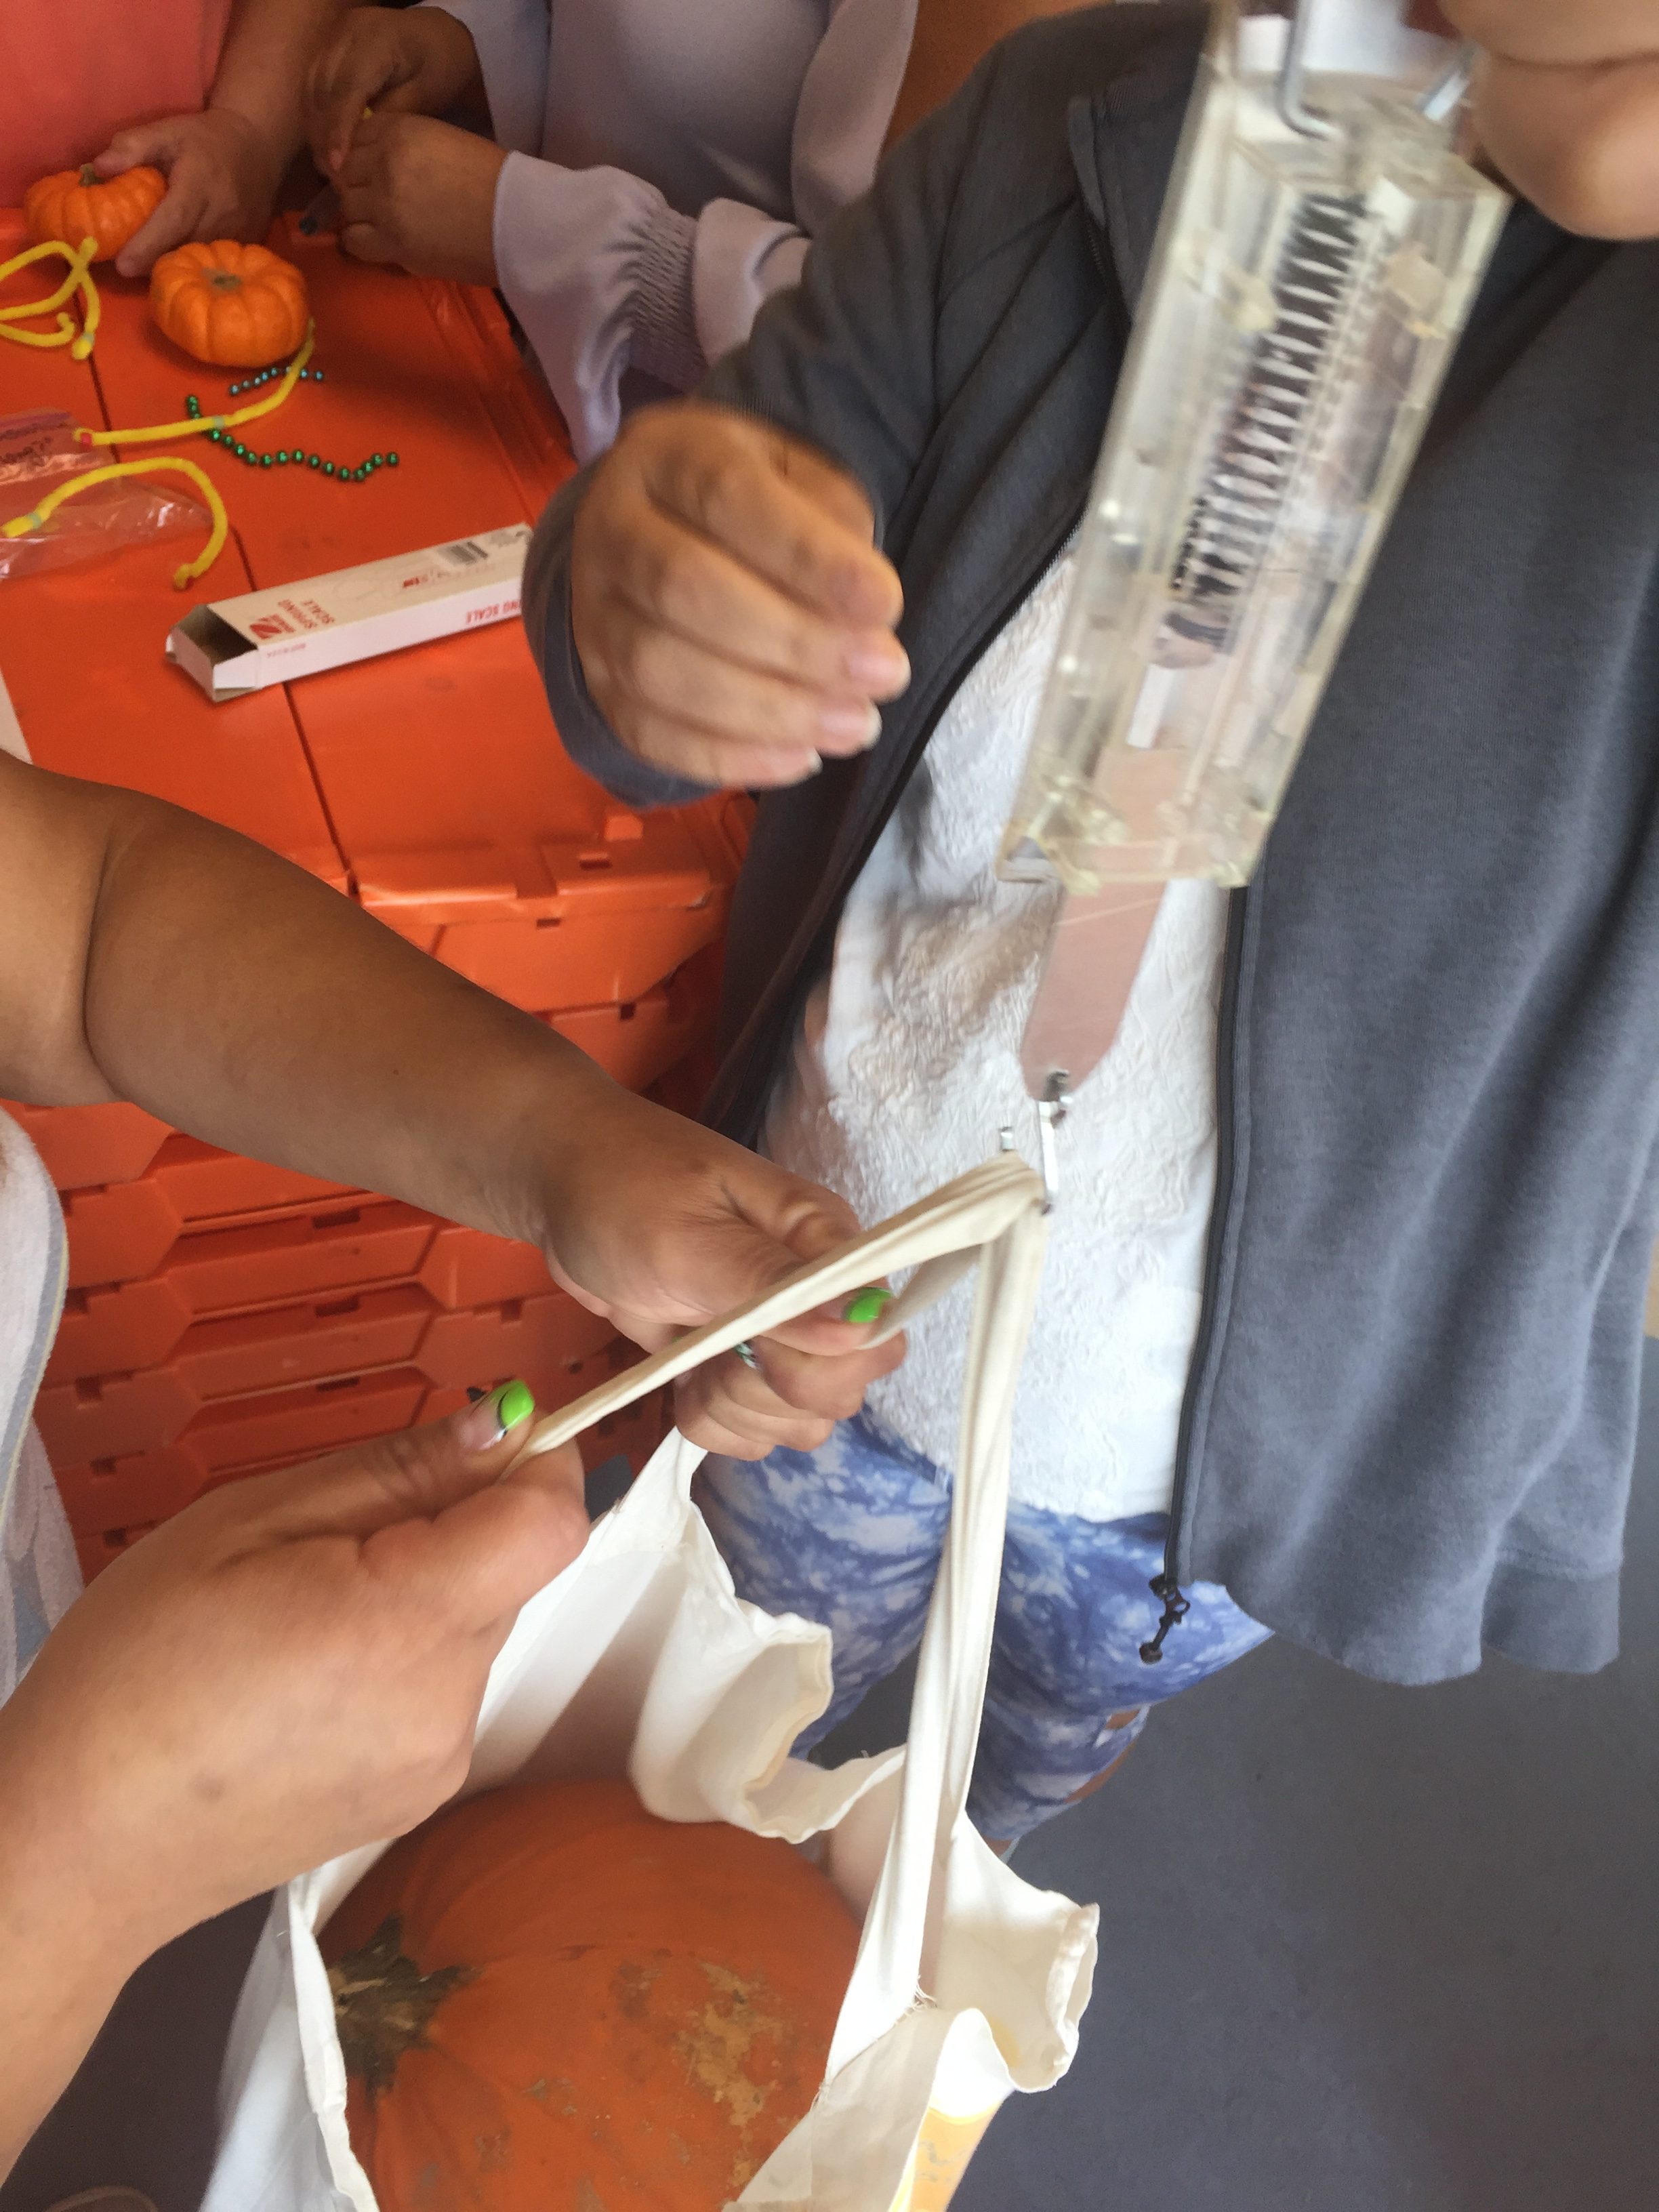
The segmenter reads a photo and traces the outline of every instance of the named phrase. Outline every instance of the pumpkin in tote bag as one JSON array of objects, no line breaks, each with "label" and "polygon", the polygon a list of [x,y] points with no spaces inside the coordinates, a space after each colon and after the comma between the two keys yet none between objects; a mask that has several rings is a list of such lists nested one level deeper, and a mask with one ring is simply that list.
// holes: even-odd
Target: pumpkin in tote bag
[{"label": "pumpkin in tote bag", "polygon": [[[526,1605],[491,1670],[463,1807],[506,1786],[624,1776],[651,1816],[676,1824],[719,1823],[791,1846],[805,1844],[861,1929],[815,2100],[729,2201],[743,2212],[942,2212],[984,2128],[1008,2094],[1047,2089],[1069,2067],[1093,1972],[1097,1911],[1030,1887],[990,1850],[963,1811],[980,1725],[1000,1572],[1014,1392],[1045,1243],[1041,1183],[1008,1157],[992,1162],[541,1424],[526,1450],[549,1448],[717,1353],[892,1271],[914,1270],[884,1325],[893,1329],[979,1264],[950,1528],[918,1664],[908,1746],[828,1771],[788,1755],[795,1736],[828,1706],[832,1684],[827,1632],[741,1602],[690,1495],[699,1451],[672,1435],[568,1570]],[[226,2124],[203,2212],[407,2212],[377,2191],[354,2145],[348,2072],[318,1934],[393,1844],[355,1852],[294,1881],[277,1898],[244,1991],[220,2093]],[[604,2193],[587,2197],[531,2191],[538,2212],[614,2212]],[[376,1931],[352,1923],[354,1945]]]},{"label": "pumpkin in tote bag", "polygon": [[789,1846],[721,1823],[665,1823],[647,1813],[626,1782],[605,1779],[508,1785],[440,1814],[392,1848],[341,1907],[322,1935],[348,2077],[350,2140],[384,2212],[707,2212],[736,2197],[814,2100],[858,1947],[858,1924],[830,1881]]}]

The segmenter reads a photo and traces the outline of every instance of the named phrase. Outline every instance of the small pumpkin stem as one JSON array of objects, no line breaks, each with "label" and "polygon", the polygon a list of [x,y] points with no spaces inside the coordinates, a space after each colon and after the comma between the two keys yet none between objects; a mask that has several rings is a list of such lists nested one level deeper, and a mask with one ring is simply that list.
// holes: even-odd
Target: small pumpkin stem
[{"label": "small pumpkin stem", "polygon": [[242,282],[241,276],[235,272],[219,270],[215,270],[208,272],[208,282],[212,288],[220,291],[230,291],[240,288]]},{"label": "small pumpkin stem", "polygon": [[427,2027],[449,1994],[474,1978],[471,1969],[453,1966],[423,1975],[416,1962],[404,1954],[402,1917],[394,1915],[384,1922],[365,1945],[336,1962],[328,1971],[339,2038],[348,2074],[362,2080],[372,2099],[390,2087],[404,2051],[425,2045]]},{"label": "small pumpkin stem", "polygon": [[86,188],[94,186],[100,181],[94,167],[90,163],[82,165],[79,173],[79,183],[82,187]]}]

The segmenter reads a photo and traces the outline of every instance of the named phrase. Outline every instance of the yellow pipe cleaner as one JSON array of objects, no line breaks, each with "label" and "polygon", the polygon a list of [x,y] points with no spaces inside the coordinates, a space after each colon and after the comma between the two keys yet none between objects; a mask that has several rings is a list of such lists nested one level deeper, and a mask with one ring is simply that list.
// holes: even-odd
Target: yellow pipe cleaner
[{"label": "yellow pipe cleaner", "polygon": [[[70,345],[73,359],[84,360],[92,351],[101,313],[101,302],[96,284],[90,274],[90,264],[96,250],[96,240],[88,237],[77,251],[61,240],[39,243],[0,264],[0,282],[40,258],[59,255],[69,263],[69,273],[53,294],[41,300],[21,301],[0,307],[0,337],[46,349]],[[56,332],[42,333],[11,329],[12,321],[53,313],[78,289],[84,298],[83,327],[78,333],[71,319],[58,312]]]},{"label": "yellow pipe cleaner", "polygon": [[201,554],[173,573],[173,587],[181,590],[208,570],[222,551],[228,536],[228,516],[223,500],[211,479],[195,462],[182,457],[157,456],[128,462],[106,464],[74,477],[44,496],[35,508],[0,526],[0,537],[15,538],[42,526],[64,501],[98,483],[156,471],[176,471],[187,476],[202,493],[212,517],[211,531]]},{"label": "yellow pipe cleaner", "polygon": [[78,427],[74,434],[77,441],[84,444],[104,445],[145,442],[202,434],[212,429],[232,428],[270,412],[284,403],[295,386],[301,372],[315,349],[314,323],[308,323],[305,340],[270,395],[231,413],[192,417],[165,425],[95,431]]}]

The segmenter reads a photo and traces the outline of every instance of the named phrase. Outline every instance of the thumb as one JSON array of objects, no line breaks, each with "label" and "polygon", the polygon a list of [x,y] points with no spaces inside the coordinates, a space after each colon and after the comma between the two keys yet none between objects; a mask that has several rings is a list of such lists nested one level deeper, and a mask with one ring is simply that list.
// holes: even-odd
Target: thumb
[{"label": "thumb", "polygon": [[[740,1214],[708,1239],[702,1280],[710,1313],[724,1313],[751,1302],[799,1271],[803,1264],[825,1257],[849,1243],[860,1231],[856,1214],[838,1195],[750,1156],[754,1182],[730,1175],[727,1183]],[[872,1334],[873,1318],[856,1326],[843,1318],[846,1301],[839,1301],[769,1330],[768,1339],[804,1352],[841,1357],[862,1347]]]},{"label": "thumb", "polygon": [[264,1479],[271,1486],[261,1531],[267,1540],[335,1534],[364,1538],[404,1521],[431,1519],[495,1483],[508,1468],[537,1409],[527,1385],[516,1379],[501,1385],[447,1419],[394,1433]]},{"label": "thumb", "polygon": [[143,164],[151,164],[166,170],[178,150],[179,135],[174,118],[127,127],[116,134],[104,150],[94,157],[90,166],[100,178],[109,179]]}]

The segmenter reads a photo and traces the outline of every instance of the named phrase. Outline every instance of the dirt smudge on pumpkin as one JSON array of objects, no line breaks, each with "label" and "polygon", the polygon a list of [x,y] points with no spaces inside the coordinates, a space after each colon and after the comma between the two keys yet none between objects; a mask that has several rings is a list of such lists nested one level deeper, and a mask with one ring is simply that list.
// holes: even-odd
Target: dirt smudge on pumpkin
[{"label": "dirt smudge on pumpkin", "polygon": [[608,2212],[608,2209],[590,2178],[583,2176],[579,2182],[572,2212]]},{"label": "dirt smudge on pumpkin", "polygon": [[764,2039],[786,2047],[794,2038],[791,2021],[767,2007],[765,1983],[744,1978],[726,1967],[708,1961],[698,1961],[712,1992],[692,2025],[675,2037],[675,2049],[695,2086],[726,2112],[740,2134],[748,2135],[772,2095],[770,2087],[753,2078],[752,2058],[756,2045]]},{"label": "dirt smudge on pumpkin", "polygon": [[619,1964],[612,1978],[611,1994],[617,2008],[623,2016],[632,2021],[642,2021],[647,2014],[652,1985],[660,1978],[662,1967],[629,1960]]}]

